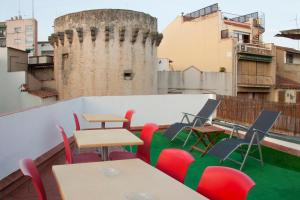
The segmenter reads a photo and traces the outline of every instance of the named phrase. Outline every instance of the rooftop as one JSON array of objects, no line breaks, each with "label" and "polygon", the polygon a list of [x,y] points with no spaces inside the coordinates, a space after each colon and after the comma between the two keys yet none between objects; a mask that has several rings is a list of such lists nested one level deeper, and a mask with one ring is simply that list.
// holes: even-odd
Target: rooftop
[{"label": "rooftop", "polygon": [[[181,111],[194,113],[202,107],[208,98],[215,98],[215,96],[210,94],[202,94],[200,95],[159,95],[137,96],[118,96],[84,97],[63,101],[50,105],[35,108],[20,112],[2,116],[0,119],[1,134],[0,149],[1,154],[0,163],[1,168],[0,175],[0,198],[9,200],[28,199],[36,199],[35,192],[30,181],[21,177],[18,165],[18,161],[23,158],[29,158],[36,159],[44,182],[49,199],[61,199],[51,169],[51,165],[64,164],[64,150],[61,137],[57,131],[54,125],[62,125],[66,130],[68,136],[72,136],[73,131],[75,128],[72,113],[107,113],[119,115],[123,115],[128,108],[136,110],[132,125],[138,131],[146,122],[152,122],[160,125],[161,129],[156,133],[152,142],[151,151],[151,164],[155,166],[158,156],[163,149],[168,148],[182,148],[182,137],[171,142],[163,134],[164,128],[181,118]],[[255,181],[256,185],[254,189],[250,192],[249,199],[293,199],[300,195],[299,185],[300,181],[300,145],[272,140],[267,139],[264,144],[263,151],[265,164],[262,169],[256,160],[248,159],[246,167],[243,171]],[[193,136],[189,143],[183,149],[192,153],[196,160],[189,169],[185,184],[190,188],[195,189],[204,170],[208,166],[220,166],[219,160],[211,156],[207,155],[203,156],[197,151],[190,151],[191,144],[195,143],[196,137]],[[98,127],[98,124],[87,123],[80,117],[80,124],[85,128]],[[240,167],[234,163],[229,162],[225,162],[221,165],[238,169]],[[289,146],[295,150],[294,155],[290,155]],[[108,127],[113,126],[118,126],[121,124],[108,124]],[[239,159],[240,155],[238,153],[233,156]],[[272,146],[267,144],[272,142],[277,144]],[[218,138],[227,137],[225,133]],[[283,148],[274,148],[280,144]]]}]

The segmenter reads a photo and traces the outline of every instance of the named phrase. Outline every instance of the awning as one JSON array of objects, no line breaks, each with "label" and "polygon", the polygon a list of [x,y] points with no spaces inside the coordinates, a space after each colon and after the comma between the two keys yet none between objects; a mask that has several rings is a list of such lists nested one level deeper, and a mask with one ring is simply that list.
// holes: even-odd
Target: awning
[{"label": "awning", "polygon": [[300,29],[290,29],[292,30],[288,30],[280,31],[280,33],[275,35],[275,37],[284,37],[296,40],[300,40]]},{"label": "awning", "polygon": [[264,62],[268,62],[268,63],[272,62],[272,56],[258,55],[248,54],[244,53],[240,53],[238,57],[239,60],[246,60],[253,61]]}]

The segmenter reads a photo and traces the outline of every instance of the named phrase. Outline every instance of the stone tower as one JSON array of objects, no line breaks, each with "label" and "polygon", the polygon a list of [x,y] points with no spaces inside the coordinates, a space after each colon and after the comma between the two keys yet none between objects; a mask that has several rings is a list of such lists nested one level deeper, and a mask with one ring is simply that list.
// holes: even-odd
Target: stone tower
[{"label": "stone tower", "polygon": [[54,32],[48,39],[54,47],[54,64],[56,85],[60,100],[82,96],[119,95],[133,95],[156,94],[156,76],[157,48],[163,36],[157,32],[157,19],[147,14],[135,11],[111,9],[101,9],[99,10],[92,10],[69,14],[56,18],[54,24]]}]

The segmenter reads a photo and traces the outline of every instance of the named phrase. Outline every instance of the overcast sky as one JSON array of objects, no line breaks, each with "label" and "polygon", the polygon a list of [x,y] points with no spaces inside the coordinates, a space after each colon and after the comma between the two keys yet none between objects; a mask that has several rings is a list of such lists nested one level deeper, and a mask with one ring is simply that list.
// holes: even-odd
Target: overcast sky
[{"label": "overcast sky", "polygon": [[[181,14],[181,12],[188,13],[218,2],[221,11],[242,15],[257,11],[265,13],[266,21],[266,31],[264,35],[264,41],[295,48],[298,48],[298,42],[293,40],[273,37],[280,30],[297,28],[296,17],[298,14],[298,23],[300,26],[300,0],[252,0],[248,1],[240,0],[158,0],[50,0],[34,0],[34,7],[35,17],[38,21],[39,31],[39,41],[46,40],[53,30],[52,26],[55,18],[68,13],[91,9],[112,8],[127,9],[145,12],[157,18],[158,18],[159,31],[161,31],[177,16]],[[1,0],[0,13],[0,21],[4,21],[10,18],[10,17],[18,15],[19,6],[22,17],[24,18],[30,18],[32,15],[32,0]]]}]

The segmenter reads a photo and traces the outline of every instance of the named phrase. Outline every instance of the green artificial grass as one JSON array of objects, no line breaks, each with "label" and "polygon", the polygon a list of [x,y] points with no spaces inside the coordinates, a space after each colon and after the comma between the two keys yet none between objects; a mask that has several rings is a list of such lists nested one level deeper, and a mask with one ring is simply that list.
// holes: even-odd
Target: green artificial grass
[{"label": "green artificial grass", "polygon": [[[263,147],[264,167],[261,167],[260,163],[256,160],[249,158],[246,162],[243,172],[250,176],[255,181],[256,185],[250,192],[248,199],[251,200],[284,200],[291,200],[300,199],[300,158],[281,152],[275,150],[267,147]],[[190,167],[184,184],[193,189],[196,189],[204,169],[209,166],[220,166],[220,163],[218,159],[209,155],[201,156],[201,152],[193,150],[192,154],[196,160]],[[151,146],[151,162],[153,166],[155,166],[159,155],[162,150],[166,148],[177,148],[189,151],[190,146],[196,141],[196,137],[192,137],[184,149],[182,148],[183,140],[185,138],[180,137],[172,142],[160,133],[156,133],[153,138]],[[233,167],[231,168],[239,169],[238,165],[229,161],[225,161],[221,166]],[[237,159],[241,159],[241,155],[235,152],[232,156]],[[226,137],[225,135],[221,135],[220,138]]]}]

